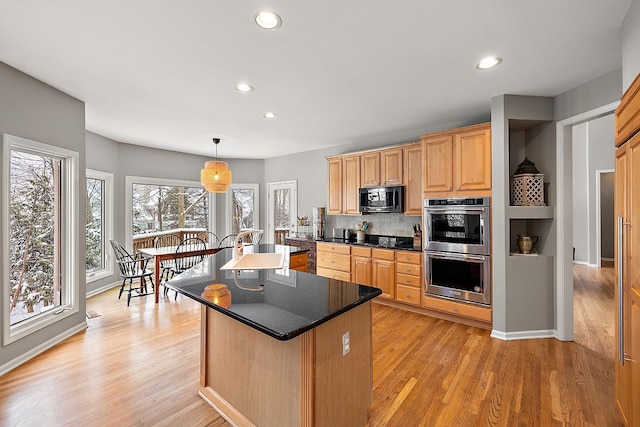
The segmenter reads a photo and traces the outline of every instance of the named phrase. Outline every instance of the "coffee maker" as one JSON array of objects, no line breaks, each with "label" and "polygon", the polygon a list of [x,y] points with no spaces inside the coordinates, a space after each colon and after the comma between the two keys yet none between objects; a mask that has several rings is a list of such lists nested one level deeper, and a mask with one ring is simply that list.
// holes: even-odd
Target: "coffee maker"
[{"label": "coffee maker", "polygon": [[323,240],[325,235],[325,207],[315,207],[312,211],[312,224],[313,228],[312,233],[312,238],[315,240]]}]

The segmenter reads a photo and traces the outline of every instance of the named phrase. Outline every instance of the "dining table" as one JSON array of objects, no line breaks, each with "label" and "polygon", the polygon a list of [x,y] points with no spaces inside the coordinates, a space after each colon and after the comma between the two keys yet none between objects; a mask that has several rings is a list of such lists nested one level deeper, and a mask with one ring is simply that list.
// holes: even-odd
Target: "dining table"
[{"label": "dining table", "polygon": [[201,253],[205,255],[212,255],[226,248],[221,248],[214,244],[210,243],[206,243],[206,248],[203,250],[199,249],[195,250],[184,247],[181,248],[180,252],[176,252],[179,246],[171,246],[143,248],[138,249],[138,252],[147,257],[154,257],[154,295],[155,303],[159,303],[159,294],[161,271],[161,262],[164,261],[173,259],[176,257],[187,257],[197,255]]}]

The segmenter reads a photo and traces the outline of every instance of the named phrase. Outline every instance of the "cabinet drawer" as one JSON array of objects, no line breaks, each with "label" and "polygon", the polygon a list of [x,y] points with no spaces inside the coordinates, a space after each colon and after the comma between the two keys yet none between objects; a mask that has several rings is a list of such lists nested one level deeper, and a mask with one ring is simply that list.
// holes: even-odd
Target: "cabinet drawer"
[{"label": "cabinet drawer", "polygon": [[318,253],[317,264],[318,268],[326,268],[345,272],[350,274],[351,259],[350,255],[346,255],[331,253]]},{"label": "cabinet drawer", "polygon": [[372,257],[374,258],[393,261],[395,260],[395,252],[394,250],[384,249],[373,249],[372,252]]},{"label": "cabinet drawer", "polygon": [[420,288],[422,283],[421,282],[421,278],[420,276],[401,274],[403,273],[397,273],[397,282],[400,286],[400,284],[408,286]]},{"label": "cabinet drawer", "polygon": [[349,272],[345,272],[329,269],[318,266],[316,270],[316,275],[343,281],[350,282],[351,280],[351,276]]},{"label": "cabinet drawer", "polygon": [[401,285],[397,285],[396,298],[399,301],[416,305],[420,305],[420,301],[421,291],[419,288],[410,287]]},{"label": "cabinet drawer", "polygon": [[318,252],[323,252],[343,254],[349,255],[351,247],[345,244],[335,244],[318,242],[317,247]]},{"label": "cabinet drawer", "polygon": [[351,248],[351,253],[353,256],[357,256],[369,258],[371,257],[371,254],[372,248],[353,246]]},{"label": "cabinet drawer", "polygon": [[411,264],[416,264],[420,265],[422,257],[422,252],[414,252],[398,250],[396,253],[396,261]]},{"label": "cabinet drawer", "polygon": [[409,264],[397,262],[396,272],[416,276],[420,276],[421,272],[421,265]]},{"label": "cabinet drawer", "polygon": [[487,322],[492,322],[492,309],[474,305],[456,302],[434,297],[422,296],[421,306],[428,308],[460,316]]},{"label": "cabinet drawer", "polygon": [[307,264],[307,256],[306,252],[301,254],[290,255],[289,266],[290,267],[288,268],[297,270],[301,269],[302,271],[306,270]]}]

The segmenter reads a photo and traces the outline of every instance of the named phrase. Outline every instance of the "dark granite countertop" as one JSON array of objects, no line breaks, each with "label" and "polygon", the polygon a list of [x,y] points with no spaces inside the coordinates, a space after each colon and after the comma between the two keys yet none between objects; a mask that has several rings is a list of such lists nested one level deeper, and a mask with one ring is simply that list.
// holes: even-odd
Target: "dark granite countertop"
[{"label": "dark granite countertop", "polygon": [[[283,252],[285,257],[285,268],[278,270],[240,270],[236,281],[232,270],[220,270],[232,257],[233,249],[225,249],[209,257],[196,266],[167,282],[169,287],[188,297],[279,340],[289,340],[381,294],[380,289],[332,279],[288,269],[289,254],[306,250],[282,245],[263,244],[256,247],[254,252]],[[232,305],[228,308],[219,306],[201,296],[206,286],[219,282],[227,286],[232,296]],[[241,288],[257,288],[261,283],[265,287],[259,291],[246,290]]]},{"label": "dark granite countertop", "polygon": [[[363,246],[377,248],[400,250],[404,250],[422,252],[422,247],[414,247],[412,237],[403,237],[389,236],[371,235],[367,234],[364,242],[359,242],[354,238],[349,239],[326,238],[322,241],[330,243],[340,243],[358,246]],[[393,240],[389,240],[394,238],[395,244],[392,244]]]}]

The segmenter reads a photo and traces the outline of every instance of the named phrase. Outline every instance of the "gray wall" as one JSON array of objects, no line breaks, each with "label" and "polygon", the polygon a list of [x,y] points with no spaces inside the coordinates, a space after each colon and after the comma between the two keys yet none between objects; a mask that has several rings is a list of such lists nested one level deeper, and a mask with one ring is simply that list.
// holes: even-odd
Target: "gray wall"
[{"label": "gray wall", "polygon": [[634,0],[624,20],[622,28],[622,52],[623,74],[623,89],[626,89],[633,81],[640,72],[640,0]]},{"label": "gray wall", "polygon": [[[57,90],[0,62],[0,133],[6,133],[79,152],[79,183],[85,182],[85,134],[84,103]],[[28,354],[33,356],[41,345],[48,342],[52,344],[70,331],[80,328],[86,324],[86,302],[84,298],[80,298],[79,312],[4,347],[0,353],[0,372],[5,365]],[[84,227],[78,225],[77,232],[78,240],[75,246],[79,248],[74,264],[80,270],[79,279],[80,296],[85,294],[85,256]],[[78,205],[74,207],[80,225],[85,223],[84,200],[86,196],[85,186],[80,185]],[[4,304],[8,304],[5,295],[0,300]]]},{"label": "gray wall", "polygon": [[573,216],[572,220],[573,228],[573,236],[574,260],[581,263],[588,263],[588,232],[589,212],[588,208],[589,198],[589,189],[586,184],[588,176],[588,148],[587,125],[588,124],[584,123],[573,127],[572,132],[572,163],[573,167],[572,171],[573,181]]}]

